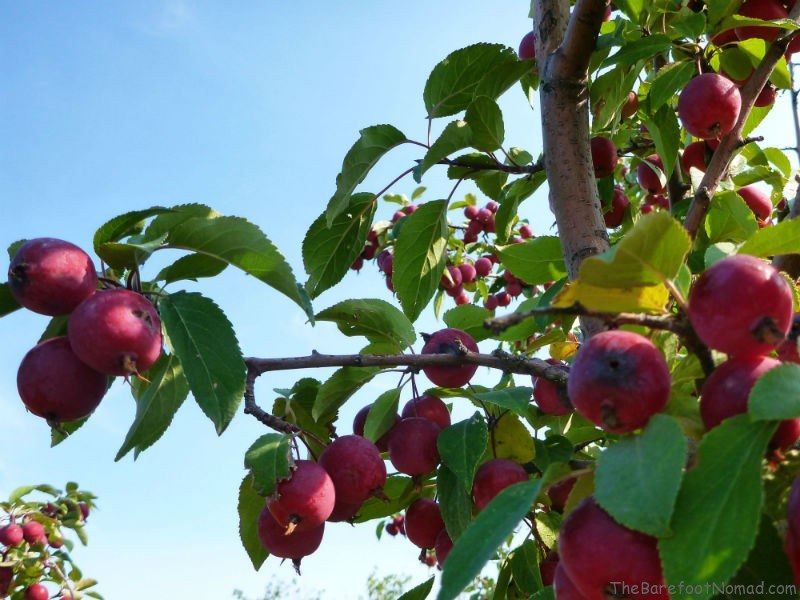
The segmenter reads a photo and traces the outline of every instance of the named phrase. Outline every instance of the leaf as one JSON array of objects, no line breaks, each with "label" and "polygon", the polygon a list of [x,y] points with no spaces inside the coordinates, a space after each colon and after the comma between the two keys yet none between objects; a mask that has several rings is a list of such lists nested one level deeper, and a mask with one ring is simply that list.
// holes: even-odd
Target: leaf
[{"label": "leaf", "polygon": [[167,284],[173,282],[181,280],[195,280],[199,278],[213,277],[219,274],[227,267],[228,263],[214,257],[202,254],[191,254],[180,258],[170,265],[162,269],[154,279],[154,281],[163,281]]},{"label": "leaf", "polygon": [[545,171],[536,172],[532,177],[526,177],[515,180],[504,188],[501,199],[500,206],[495,216],[495,220],[498,244],[506,243],[510,237],[520,204],[538,189],[546,179]]},{"label": "leaf", "polygon": [[403,349],[413,344],[416,339],[416,335],[413,326],[406,316],[390,303],[379,299],[353,299],[340,302],[322,311],[316,315],[316,320],[336,323],[340,331],[348,337],[359,336],[364,336],[371,342],[387,341],[398,344]]},{"label": "leaf", "polygon": [[381,498],[371,497],[366,500],[359,510],[353,522],[360,523],[393,515],[407,508],[416,493],[414,481],[410,477],[398,475],[390,475],[383,487],[383,492],[390,499],[387,501]]},{"label": "leaf", "polygon": [[25,496],[34,491],[38,491],[53,496],[57,496],[61,494],[60,490],[46,484],[41,484],[37,485],[31,485],[19,487],[13,490],[9,496],[8,501],[11,504],[15,504]]},{"label": "leaf", "polygon": [[471,492],[465,492],[463,485],[455,474],[444,465],[440,465],[437,471],[437,496],[442,515],[448,534],[453,541],[457,540],[470,523],[472,519],[472,511]]},{"label": "leaf", "polygon": [[192,218],[200,218],[205,220],[214,219],[223,216],[205,204],[191,203],[171,207],[170,209],[157,215],[150,223],[145,230],[141,237],[145,240],[150,240],[158,238],[170,233],[174,228]]},{"label": "leaf", "polygon": [[96,253],[102,257],[101,250],[103,245],[113,242],[117,242],[125,237],[138,234],[142,232],[146,220],[153,216],[171,212],[172,209],[158,206],[151,208],[129,212],[113,218],[101,226],[96,232],[93,239],[93,246]]},{"label": "leaf", "polygon": [[505,458],[523,464],[532,461],[535,457],[535,445],[532,437],[517,415],[510,413],[505,413],[496,423],[492,431],[492,448],[496,458]]},{"label": "leaf", "polygon": [[554,236],[540,236],[521,243],[497,247],[497,253],[503,263],[515,276],[532,285],[554,281],[566,276],[566,270],[559,238]]},{"label": "leaf", "polygon": [[690,61],[666,64],[658,73],[651,84],[648,94],[649,104],[650,109],[654,111],[659,109],[664,105],[680,90],[687,84],[694,74],[696,70],[696,66]]},{"label": "leaf", "polygon": [[305,310],[309,317],[314,318],[307,297],[295,280],[291,267],[272,243],[257,226],[244,219],[236,217],[220,217],[212,219],[194,217],[186,220],[171,230],[167,242],[170,247],[193,251],[224,261],[238,268],[289,297]]},{"label": "leaf", "polygon": [[514,581],[519,590],[524,594],[530,595],[542,589],[543,584],[539,567],[538,552],[536,544],[533,540],[529,539],[523,542],[520,546],[513,551],[510,561]]},{"label": "leaf", "polygon": [[544,473],[550,466],[560,463],[566,463],[573,457],[574,449],[572,442],[567,438],[561,435],[554,434],[549,436],[544,440],[535,439],[536,451],[535,465]]},{"label": "leaf", "polygon": [[477,343],[492,336],[491,332],[483,326],[484,321],[492,316],[492,312],[483,307],[478,306],[470,303],[458,306],[445,312],[443,316],[443,321],[448,327],[462,330],[471,335]]},{"label": "leaf", "polygon": [[492,152],[501,148],[504,140],[504,125],[502,113],[498,105],[492,98],[485,96],[477,96],[467,108],[464,119],[472,132],[472,147],[485,152]]},{"label": "leaf", "polygon": [[679,493],[671,525],[673,535],[659,541],[659,548],[667,584],[704,585],[700,594],[688,594],[685,587],[673,595],[673,599],[689,598],[702,600],[711,596],[711,589],[704,587],[706,583],[724,584],[733,576],[745,560],[754,544],[759,525],[763,495],[761,485],[761,463],[769,441],[777,426],[773,423],[750,423],[748,415],[739,415],[725,420],[703,437],[698,449],[697,466],[686,474]]},{"label": "leaf", "polygon": [[163,245],[167,238],[166,234],[163,236],[149,241],[137,242],[130,241],[126,243],[116,242],[108,242],[98,245],[95,249],[99,257],[109,266],[115,269],[131,269],[143,264],[149,258],[152,253]]},{"label": "leaf", "polygon": [[471,146],[473,139],[473,133],[470,126],[463,119],[449,122],[440,135],[431,145],[423,159],[416,177],[419,177],[441,160],[458,151]]},{"label": "leaf", "polygon": [[514,51],[500,44],[490,44],[480,43],[454,51],[434,67],[426,82],[423,94],[424,103],[429,118],[436,118],[455,114],[467,108],[473,98],[474,93],[485,75],[501,65],[519,62]]},{"label": "leaf", "polygon": [[241,542],[257,572],[270,554],[264,547],[258,534],[258,518],[265,503],[264,498],[253,489],[252,476],[248,475],[243,480],[240,486],[238,501],[239,531]]},{"label": "leaf", "polygon": [[736,12],[740,6],[742,2],[741,0],[706,0],[706,4],[708,7],[708,22],[712,27],[716,25],[726,17]]},{"label": "leaf", "polygon": [[506,91],[526,76],[532,73],[535,64],[531,61],[517,61],[501,62],[487,71],[480,80],[474,90],[474,98],[485,96],[496,100]]},{"label": "leaf", "polygon": [[569,307],[577,303],[590,310],[610,312],[639,312],[656,313],[663,312],[669,299],[669,294],[665,286],[607,288],[588,284],[580,279],[567,284],[554,300],[552,306],[557,307]]},{"label": "leaf", "polygon": [[773,226],[757,229],[737,251],[741,254],[747,254],[760,257],[768,257],[783,254],[795,254],[800,253],[800,219],[787,219]]},{"label": "leaf", "polygon": [[711,243],[730,241],[738,242],[746,240],[759,229],[753,213],[739,195],[731,191],[719,191],[713,196],[705,222],[705,230]]},{"label": "leaf", "polygon": [[368,193],[352,194],[345,210],[336,216],[329,227],[325,214],[320,215],[310,227],[303,241],[302,248],[304,265],[309,277],[305,287],[312,299],[342,280],[353,263],[362,252],[373,221],[377,205],[372,194]]},{"label": "leaf", "polygon": [[341,171],[336,178],[336,190],[329,202],[326,209],[326,216],[328,227],[332,226],[336,217],[346,210],[350,202],[350,197],[357,185],[361,183],[380,158],[393,148],[407,141],[406,135],[392,125],[384,124],[367,127],[359,131],[360,136],[348,151],[343,161]]},{"label": "leaf", "polygon": [[428,597],[434,583],[435,577],[431,577],[425,582],[417,586],[400,596],[397,600],[423,600]]},{"label": "leaf", "polygon": [[651,119],[644,119],[655,145],[657,153],[663,160],[664,172],[668,178],[672,172],[678,155],[681,137],[681,130],[674,110],[668,105],[662,105]]},{"label": "leaf", "polygon": [[446,246],[448,237],[447,208],[447,200],[438,200],[423,204],[415,212],[408,216],[397,239],[393,267],[393,283],[404,312],[412,322],[417,318],[436,292],[445,266]]},{"label": "leaf", "polygon": [[13,261],[14,257],[19,249],[24,243],[28,241],[27,239],[20,239],[10,244],[7,249],[7,253],[9,258],[9,261]]},{"label": "leaf", "polygon": [[653,286],[675,278],[691,247],[691,240],[681,224],[668,213],[663,211],[657,211],[641,218],[623,239],[611,250],[601,255],[587,258],[582,264],[579,273],[579,281],[601,287],[617,288],[647,286]]},{"label": "leaf", "polygon": [[369,409],[366,421],[364,427],[364,437],[373,442],[377,442],[395,423],[397,416],[397,411],[401,388],[393,388],[381,394]]},{"label": "leaf", "polygon": [[276,433],[261,435],[246,451],[244,462],[246,468],[250,470],[253,491],[263,497],[268,497],[273,493],[278,482],[289,477],[290,469],[293,464],[290,446],[290,436]]},{"label": "leaf", "polygon": [[171,423],[175,414],[189,394],[189,386],[178,358],[174,355],[163,353],[161,357],[144,375],[149,382],[136,379],[132,383],[136,405],[136,415],[123,443],[114,460],[118,461],[135,447],[137,455],[155,443],[164,433]]},{"label": "leaf", "polygon": [[243,357],[231,324],[220,308],[211,300],[197,293],[188,293],[184,291],[162,297],[159,303],[161,318],[172,347],[182,366],[191,391],[198,405],[215,425],[218,435],[223,432],[236,412],[244,393],[245,381],[245,367]]},{"label": "leaf", "polygon": [[688,448],[683,432],[675,420],[663,415],[654,415],[640,435],[625,436],[618,443],[607,448],[600,456],[597,462],[594,496],[599,504],[616,520],[627,527],[658,537],[670,534],[669,524],[682,479]]},{"label": "leaf", "polygon": [[643,59],[648,59],[660,53],[670,49],[672,43],[668,36],[659,34],[655,34],[650,36],[627,42],[621,48],[618,52],[610,56],[602,63],[601,67],[605,67],[617,64],[622,64],[627,66],[631,66]]},{"label": "leaf", "polygon": [[58,428],[51,428],[51,447],[54,447],[66,440],[88,421],[88,417],[82,419],[65,423],[61,423]]},{"label": "leaf", "polygon": [[[731,581],[729,585],[738,586],[751,586],[751,589],[757,590],[757,586],[762,586],[766,583],[776,586],[781,586],[785,591],[782,595],[775,586],[770,593],[770,598],[776,600],[780,598],[788,600],[797,597],[789,591],[793,587],[794,579],[788,558],[783,548],[783,541],[773,525],[766,515],[762,515],[758,534],[755,545],[746,562]],[[725,595],[721,597],[734,600],[735,596],[731,595]],[[767,594],[756,592],[763,596]]]},{"label": "leaf", "polygon": [[486,449],[488,441],[488,432],[486,423],[481,414],[477,411],[471,418],[451,425],[440,432],[437,441],[437,445],[442,462],[460,481],[465,492],[471,493],[473,480],[478,464]]},{"label": "leaf", "polygon": [[540,486],[540,480],[531,480],[510,486],[501,491],[475,519],[455,543],[444,565],[441,581],[441,586],[437,599],[442,600],[453,600],[478,574],[497,549],[514,530],[530,509],[531,505],[538,494]]},{"label": "leaf", "polygon": [[533,391],[532,387],[516,386],[503,389],[480,393],[475,393],[474,398],[482,402],[489,403],[504,409],[510,410],[520,415],[528,414]]},{"label": "leaf", "polygon": [[345,402],[351,396],[382,370],[377,367],[364,368],[360,367],[344,367],[339,369],[327,380],[320,386],[312,412],[312,417],[317,421],[331,419]]},{"label": "leaf", "polygon": [[758,378],[750,393],[748,401],[748,411],[752,419],[757,421],[768,420],[781,420],[792,419],[800,417],[800,365],[788,362],[771,369]]},{"label": "leaf", "polygon": [[11,293],[10,288],[8,283],[0,283],[0,317],[6,316],[22,307],[20,305],[16,300]]}]

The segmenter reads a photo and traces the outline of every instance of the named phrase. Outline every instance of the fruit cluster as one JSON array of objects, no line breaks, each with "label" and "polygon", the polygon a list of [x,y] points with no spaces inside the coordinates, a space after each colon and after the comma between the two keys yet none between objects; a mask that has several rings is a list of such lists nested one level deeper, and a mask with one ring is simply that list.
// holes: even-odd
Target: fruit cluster
[{"label": "fruit cluster", "polygon": [[[84,526],[92,507],[92,495],[78,490],[74,484],[69,484],[67,494],[46,502],[28,501],[18,494],[2,504],[6,513],[0,521],[0,541],[3,565],[0,569],[0,598],[12,597],[27,600],[48,600],[51,596],[50,587],[59,589],[53,598],[76,599],[84,597],[85,590],[95,584],[89,580],[83,580],[68,552],[74,544],[64,536],[64,529],[72,529],[79,532]],[[57,490],[40,486],[31,486],[30,490],[38,489],[56,495]]]},{"label": "fruit cluster", "polygon": [[17,383],[20,396],[28,410],[54,424],[78,420],[88,416],[96,409],[106,392],[110,376],[139,376],[157,361],[162,351],[161,323],[155,307],[144,295],[123,287],[111,279],[99,279],[93,261],[82,249],[66,241],[49,238],[39,238],[24,242],[17,249],[9,266],[8,279],[10,291],[20,305],[37,313],[54,317],[69,316],[66,328],[60,326],[60,334],[42,341],[25,355],[18,370]]}]

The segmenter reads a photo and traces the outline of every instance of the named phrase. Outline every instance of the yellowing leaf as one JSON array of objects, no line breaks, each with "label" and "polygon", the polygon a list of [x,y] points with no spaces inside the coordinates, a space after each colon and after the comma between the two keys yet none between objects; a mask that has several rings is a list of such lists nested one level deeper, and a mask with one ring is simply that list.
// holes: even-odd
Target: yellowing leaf
[{"label": "yellowing leaf", "polygon": [[550,357],[557,360],[565,361],[575,355],[579,346],[576,342],[567,341],[550,344]]},{"label": "yellowing leaf", "polygon": [[522,464],[532,461],[535,456],[535,445],[531,434],[514,413],[506,413],[496,424],[490,435],[490,447],[494,452],[496,457],[508,459]]},{"label": "yellowing leaf", "polygon": [[594,493],[595,485],[595,479],[594,472],[590,472],[578,478],[569,494],[564,508],[563,515],[565,516],[571,512],[580,501]]},{"label": "yellowing leaf", "polygon": [[553,306],[558,307],[568,307],[578,303],[591,310],[614,312],[636,312],[659,313],[664,311],[669,298],[669,293],[664,285],[657,285],[644,287],[614,288],[595,286],[578,279],[568,284],[564,288],[554,299]]}]

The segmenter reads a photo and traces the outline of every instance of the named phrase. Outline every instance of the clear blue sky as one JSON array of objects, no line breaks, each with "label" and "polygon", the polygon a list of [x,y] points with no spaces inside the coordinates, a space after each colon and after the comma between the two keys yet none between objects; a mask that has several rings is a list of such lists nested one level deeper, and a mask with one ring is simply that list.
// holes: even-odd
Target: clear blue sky
[{"label": "clear blue sky", "polygon": [[[0,28],[0,140],[1,247],[23,237],[60,236],[90,249],[93,230],[115,214],[156,204],[205,203],[226,214],[245,216],[259,225],[284,253],[302,279],[300,244],[306,229],[327,203],[344,154],[363,126],[391,121],[411,137],[424,138],[425,124],[421,92],[430,69],[451,50],[482,40],[515,45],[530,26],[527,0],[499,4],[469,0],[459,2],[219,3],[188,0],[145,0],[133,3],[22,3],[3,0]],[[137,460],[112,461],[135,411],[125,386],[117,382],[87,426],[62,446],[50,450],[47,424],[25,412],[15,388],[16,367],[45,324],[45,318],[19,312],[0,321],[0,495],[21,484],[75,480],[100,496],[101,510],[90,517],[90,547],[75,552],[76,559],[109,600],[187,598],[210,600],[229,598],[234,587],[255,596],[271,578],[292,578],[291,568],[271,558],[256,575],[238,541],[236,503],[244,451],[264,429],[240,413],[221,439],[193,402],[187,401],[164,438]],[[247,355],[273,356],[355,351],[359,342],[342,338],[332,326],[307,327],[300,310],[272,290],[231,269],[217,281],[194,286],[216,300],[230,316]],[[417,549],[400,538],[375,542],[373,526],[329,526],[321,551],[304,561],[303,587],[323,590],[325,598],[348,599],[364,595],[369,571],[408,573],[418,583],[429,573],[416,559]],[[538,115],[515,88],[500,102],[507,119],[507,143],[539,153]],[[346,297],[390,297],[372,265],[317,300],[317,310]],[[416,151],[404,148],[378,168],[362,188],[375,191],[408,166]],[[341,430],[347,432],[353,413],[396,382],[394,374],[373,382],[345,406]],[[538,235],[549,232],[553,220],[541,195],[523,206]],[[285,373],[262,378],[258,392],[265,401],[272,387],[289,387],[299,374]],[[432,173],[425,199],[445,196],[450,184]],[[772,132],[788,131],[788,123],[773,119]],[[422,331],[437,327],[430,316],[423,318]],[[395,191],[410,193],[414,184],[409,180]],[[779,137],[776,146],[792,142]]]}]

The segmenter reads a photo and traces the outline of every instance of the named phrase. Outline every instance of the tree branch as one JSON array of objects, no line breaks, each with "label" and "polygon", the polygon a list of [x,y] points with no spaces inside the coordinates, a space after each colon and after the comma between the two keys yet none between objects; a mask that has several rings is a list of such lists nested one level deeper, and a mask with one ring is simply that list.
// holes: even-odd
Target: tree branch
[{"label": "tree branch", "polygon": [[562,76],[572,78],[581,78],[585,77],[593,53],[608,4],[608,0],[577,0],[567,27],[561,49],[564,59],[559,69]]},{"label": "tree branch", "polygon": [[[695,194],[684,222],[684,227],[693,239],[696,235],[709,208],[711,199],[724,175],[735,152],[741,145],[742,132],[756,100],[780,59],[784,54],[795,33],[785,33],[772,44],[763,59],[741,91],[742,105],[738,121],[732,130],[720,139],[720,143],[714,154],[700,185]],[[800,16],[800,1],[791,9],[790,18],[797,21]]]}]

